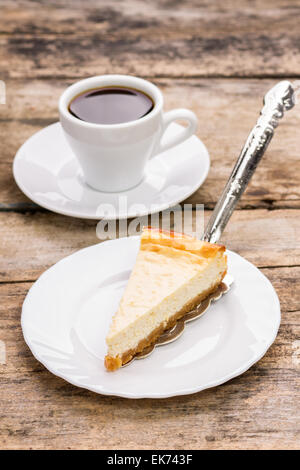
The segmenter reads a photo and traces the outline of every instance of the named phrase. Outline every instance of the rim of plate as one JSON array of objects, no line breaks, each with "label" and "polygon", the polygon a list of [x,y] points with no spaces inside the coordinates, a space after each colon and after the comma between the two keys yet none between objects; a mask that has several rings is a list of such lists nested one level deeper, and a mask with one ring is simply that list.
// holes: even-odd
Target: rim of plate
[{"label": "rim of plate", "polygon": [[[50,204],[39,201],[22,183],[22,178],[18,176],[17,161],[22,158],[23,149],[29,142],[35,138],[46,129],[59,125],[59,122],[55,122],[41,129],[28,138],[21,146],[18,150],[14,158],[12,168],[15,181],[20,190],[32,201],[36,204],[52,212],[67,216],[84,219],[95,220],[121,220],[149,215],[160,212],[175,206],[186,199],[199,189],[206,179],[210,169],[210,156],[206,146],[200,138],[194,134],[189,138],[196,137],[201,148],[201,152],[205,157],[206,165],[205,169],[191,190],[184,192],[180,197],[166,203],[159,204],[157,209],[143,211],[138,213],[133,211],[123,215],[117,215],[114,217],[103,217],[95,215],[89,215],[85,213],[81,213],[75,210],[66,210],[58,208],[55,208]],[[106,194],[119,194],[121,195],[126,193],[126,191],[122,192],[116,193],[103,193]],[[176,123],[172,123],[178,126],[181,126]],[[153,158],[159,157],[159,154]]]},{"label": "rim of plate", "polygon": [[[245,263],[254,267],[257,272],[267,283],[271,288],[274,296],[275,306],[278,316],[273,335],[266,344],[261,353],[257,355],[242,366],[238,368],[232,373],[225,376],[218,380],[210,382],[204,385],[197,387],[189,387],[181,389],[171,393],[156,393],[137,395],[131,392],[121,393],[117,393],[113,390],[107,389],[101,392],[95,387],[78,385],[74,380],[70,379],[56,371],[44,361],[36,350],[34,345],[31,345],[26,332],[26,326],[24,323],[25,310],[30,296],[37,287],[40,281],[50,270],[54,270],[57,265],[65,263],[68,259],[77,254],[81,254],[85,251],[106,243],[111,243],[122,239],[109,240],[83,248],[62,259],[43,272],[40,277],[36,280],[27,293],[23,303],[21,317],[21,326],[24,339],[34,357],[48,370],[54,375],[77,387],[91,391],[100,395],[121,397],[131,399],[162,399],[177,396],[188,395],[221,385],[245,372],[262,358],[276,339],[281,321],[281,312],[279,298],[271,282],[256,266],[240,255],[230,250],[225,250],[229,253],[231,253],[235,256],[242,258]],[[125,237],[133,239],[138,239],[139,236]]]}]

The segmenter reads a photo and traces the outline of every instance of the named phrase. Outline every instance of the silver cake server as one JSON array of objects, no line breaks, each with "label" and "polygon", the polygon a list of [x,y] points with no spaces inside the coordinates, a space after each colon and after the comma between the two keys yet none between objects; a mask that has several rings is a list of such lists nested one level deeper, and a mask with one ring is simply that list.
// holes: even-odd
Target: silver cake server
[{"label": "silver cake server", "polygon": [[268,91],[264,98],[264,104],[256,124],[250,133],[221,195],[210,218],[204,233],[203,240],[214,243],[219,240],[226,225],[233,212],[236,205],[246,188],[255,170],[270,142],[273,136],[274,132],[285,112],[294,107],[296,99],[294,86],[288,81],[281,81]]},{"label": "silver cake server", "polygon": [[[214,243],[218,242],[235,208],[237,203],[245,190],[255,170],[270,142],[274,134],[275,129],[278,125],[285,112],[294,107],[299,86],[294,86],[288,81],[281,81],[269,90],[264,97],[264,105],[257,121],[250,133],[221,195],[210,218],[203,235],[202,240]],[[196,319],[203,315],[207,310],[213,301],[220,299],[222,295],[228,292],[233,282],[233,277],[227,274],[222,283],[216,291],[203,301],[193,310],[177,321],[175,326],[161,335],[156,342],[135,356],[122,367],[124,367],[131,363],[134,359],[141,359],[150,355],[156,347],[167,344],[175,340],[183,333],[186,323]]]}]

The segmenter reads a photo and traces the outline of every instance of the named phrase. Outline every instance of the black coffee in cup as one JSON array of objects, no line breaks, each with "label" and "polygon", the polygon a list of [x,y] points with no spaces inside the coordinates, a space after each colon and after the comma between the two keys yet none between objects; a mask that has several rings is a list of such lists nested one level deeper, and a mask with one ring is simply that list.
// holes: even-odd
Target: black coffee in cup
[{"label": "black coffee in cup", "polygon": [[153,100],[146,94],[138,90],[130,88],[114,86],[109,86],[95,89],[91,89],[84,92],[73,98],[69,105],[69,112],[78,119],[91,123],[111,125],[124,123],[140,119],[150,113],[154,106]]}]

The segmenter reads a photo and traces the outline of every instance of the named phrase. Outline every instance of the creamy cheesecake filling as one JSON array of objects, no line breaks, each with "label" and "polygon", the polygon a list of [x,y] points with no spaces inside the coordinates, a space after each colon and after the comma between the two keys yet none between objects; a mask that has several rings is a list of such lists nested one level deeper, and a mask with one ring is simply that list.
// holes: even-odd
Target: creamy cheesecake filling
[{"label": "creamy cheesecake filling", "polygon": [[[135,296],[135,301],[130,302],[130,309],[128,313],[128,298],[130,299],[131,292],[130,285],[126,293],[125,299],[126,309],[124,307],[124,302],[121,302],[120,309],[118,313],[118,322],[113,322],[109,335],[107,336],[108,356],[114,357],[120,356],[131,349],[135,349],[141,340],[151,335],[151,332],[162,325],[167,325],[169,318],[174,315],[193,299],[197,297],[201,292],[208,291],[221,282],[226,270],[226,259],[222,251],[213,258],[201,264],[201,268],[196,264],[190,263],[188,264],[183,260],[172,267],[173,272],[168,271],[168,258],[158,259],[157,266],[161,268],[161,263],[164,263],[166,276],[170,278],[173,285],[175,280],[175,289],[170,291],[167,278],[160,282],[155,282],[155,271],[152,285],[147,286],[151,293],[151,289],[158,289],[158,292],[153,291],[148,301],[143,302],[142,297],[143,293],[141,290],[141,296]],[[163,290],[168,290],[168,294],[158,303],[153,302],[156,297],[161,299]],[[183,277],[187,278],[185,283],[181,282]],[[149,304],[150,308],[145,308],[145,302]],[[178,284],[176,281],[178,277]]]}]

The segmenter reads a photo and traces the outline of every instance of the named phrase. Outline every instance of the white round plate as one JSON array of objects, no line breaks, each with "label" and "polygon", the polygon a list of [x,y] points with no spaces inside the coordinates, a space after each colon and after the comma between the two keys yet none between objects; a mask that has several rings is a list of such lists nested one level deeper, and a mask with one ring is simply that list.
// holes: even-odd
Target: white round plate
[{"label": "white round plate", "polygon": [[100,394],[113,395],[130,398],[161,398],[192,393],[221,384],[244,372],[262,357],[275,339],[280,322],[280,305],[275,291],[268,279],[254,266],[239,255],[228,251],[229,273],[236,279],[230,291],[210,307],[204,316],[188,324],[182,336],[172,343],[159,347],[147,358],[134,361],[126,367],[112,373],[105,370],[104,359],[106,352],[105,338],[112,316],[115,312],[134,263],[139,247],[139,237],[130,237],[101,243],[81,250],[55,264],[40,277],[31,288],[24,302],[22,313],[22,327],[25,340],[35,357],[54,374],[77,386],[85,388]]},{"label": "white round plate", "polygon": [[[167,209],[184,200],[197,190],[205,180],[209,170],[210,160],[208,152],[201,140],[194,135],[181,144],[165,152],[158,155],[149,161],[146,168],[144,180],[137,186],[131,190],[118,193],[109,193],[96,191],[87,185],[84,181],[77,161],[63,134],[60,123],[55,123],[41,130],[28,139],[18,151],[15,157],[13,167],[13,173],[17,184],[24,194],[39,205],[55,212],[70,216],[91,219],[121,219],[147,215]],[[182,126],[173,122],[167,129],[165,139],[169,138],[180,131]]]}]

